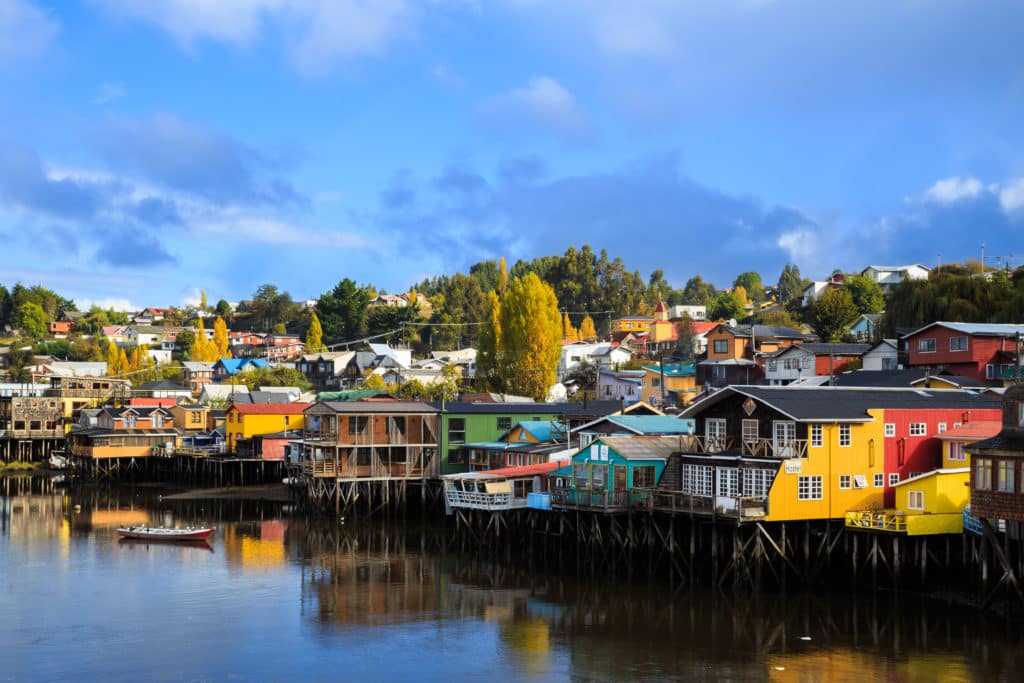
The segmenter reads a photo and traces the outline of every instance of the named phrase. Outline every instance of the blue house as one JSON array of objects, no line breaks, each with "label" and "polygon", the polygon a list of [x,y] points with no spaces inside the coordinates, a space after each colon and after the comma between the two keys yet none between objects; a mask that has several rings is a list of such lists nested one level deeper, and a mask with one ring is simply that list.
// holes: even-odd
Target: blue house
[{"label": "blue house", "polygon": [[540,464],[551,461],[553,454],[568,458],[568,431],[564,424],[558,421],[526,420],[518,423],[495,441],[471,442],[464,445],[471,471]]},{"label": "blue house", "polygon": [[264,359],[240,358],[220,358],[213,366],[213,374],[215,379],[219,381],[229,377],[233,377],[239,373],[249,370],[257,370],[271,367],[268,361]]},{"label": "blue house", "polygon": [[562,488],[553,488],[551,494],[552,508],[599,510],[607,512],[622,511],[649,500],[651,490],[656,487],[670,455],[679,451],[679,438],[671,436],[604,436],[594,441],[575,454],[571,460],[571,477]]}]

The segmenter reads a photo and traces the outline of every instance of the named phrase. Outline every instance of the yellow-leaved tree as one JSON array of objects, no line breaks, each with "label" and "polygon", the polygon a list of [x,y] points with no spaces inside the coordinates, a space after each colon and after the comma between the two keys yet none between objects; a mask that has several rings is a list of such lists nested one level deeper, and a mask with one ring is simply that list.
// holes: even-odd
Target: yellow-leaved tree
[{"label": "yellow-leaved tree", "polygon": [[117,345],[111,341],[107,347],[106,361],[107,365],[107,372],[108,376],[113,376],[121,374],[124,370],[120,365],[120,359]]},{"label": "yellow-leaved tree", "polygon": [[590,315],[586,315],[581,322],[579,330],[579,336],[581,340],[588,340],[597,339],[597,334],[593,320]]},{"label": "yellow-leaved tree", "polygon": [[533,272],[512,281],[501,301],[500,310],[500,334],[497,346],[498,367],[502,369],[507,390],[513,393],[529,396],[539,401],[544,401],[556,379],[556,370],[561,354],[562,319],[559,313],[557,298],[552,288]]},{"label": "yellow-leaved tree", "polygon": [[477,376],[484,389],[498,391],[504,391],[504,384],[505,374],[500,365],[500,351],[502,333],[501,328],[501,302],[496,292],[492,290],[487,295],[487,304],[489,312],[487,324],[483,325],[479,338],[479,345],[477,361]]},{"label": "yellow-leaved tree", "polygon": [[211,340],[207,339],[203,318],[199,316],[195,331],[195,339],[192,351],[192,360],[200,362],[212,362],[216,360],[215,355],[215,350]]},{"label": "yellow-leaved tree", "polygon": [[314,311],[311,315],[310,325],[305,338],[305,351],[311,353],[318,353],[326,350],[322,342],[323,332],[321,324],[317,315]]},{"label": "yellow-leaved tree", "polygon": [[214,321],[212,342],[214,357],[207,360],[210,361],[215,361],[221,358],[230,358],[231,356],[229,335],[226,324],[222,317],[218,316]]}]

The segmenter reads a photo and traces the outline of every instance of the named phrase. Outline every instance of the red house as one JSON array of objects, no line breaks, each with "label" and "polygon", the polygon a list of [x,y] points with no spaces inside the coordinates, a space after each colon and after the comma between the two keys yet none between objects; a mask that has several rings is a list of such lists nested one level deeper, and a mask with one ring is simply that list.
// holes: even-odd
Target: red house
[{"label": "red house", "polygon": [[935,322],[904,336],[910,366],[944,366],[947,374],[966,376],[979,380],[994,380],[1014,365],[1016,337],[1018,333],[1024,336],[1024,325],[977,323]]},{"label": "red house", "polygon": [[940,390],[928,392],[932,395],[956,397],[955,407],[909,407],[885,408],[883,416],[885,472],[888,479],[885,483],[885,506],[893,506],[895,502],[895,491],[892,487],[898,482],[942,467],[942,441],[938,436],[948,431],[972,422],[1000,420],[1001,413],[1000,404],[988,397],[957,391]]}]

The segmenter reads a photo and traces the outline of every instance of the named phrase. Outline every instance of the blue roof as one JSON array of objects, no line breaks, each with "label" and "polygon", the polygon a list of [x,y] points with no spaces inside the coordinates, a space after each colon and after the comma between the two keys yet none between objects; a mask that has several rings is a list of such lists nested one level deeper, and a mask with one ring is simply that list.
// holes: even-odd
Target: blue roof
[{"label": "blue roof", "polygon": [[222,366],[228,375],[234,375],[247,369],[249,365],[257,369],[267,368],[271,367],[269,363],[266,359],[239,358],[220,358],[215,365]]},{"label": "blue roof", "polygon": [[483,442],[475,442],[462,444],[462,448],[471,448],[491,450],[502,451],[506,450],[510,447],[509,443],[501,441],[485,441]]},{"label": "blue roof", "polygon": [[648,415],[614,415],[603,418],[628,430],[647,435],[682,434],[693,433],[694,423],[692,419],[682,419],[672,416]]},{"label": "blue roof", "polygon": [[521,427],[540,442],[545,442],[550,441],[559,436],[565,438],[567,429],[561,422],[539,421],[528,420],[530,421],[520,421],[516,426]]},{"label": "blue roof", "polygon": [[569,465],[556,469],[550,472],[548,476],[556,476],[561,477],[572,476],[572,467],[571,462]]},{"label": "blue roof", "polygon": [[[695,375],[695,365],[692,363],[684,364],[668,364],[664,365],[664,372],[665,376],[678,377],[686,377]],[[661,373],[662,369],[660,365],[654,365],[650,366],[642,366],[647,370],[657,373]]]}]

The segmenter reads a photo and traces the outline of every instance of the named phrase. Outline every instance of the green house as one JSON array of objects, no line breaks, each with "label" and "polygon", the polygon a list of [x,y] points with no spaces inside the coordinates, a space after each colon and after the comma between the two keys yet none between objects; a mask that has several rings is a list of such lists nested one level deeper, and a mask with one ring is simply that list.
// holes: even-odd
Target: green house
[{"label": "green house", "polygon": [[673,436],[608,436],[595,440],[572,457],[572,476],[565,482],[566,486],[552,491],[551,503],[553,508],[584,509],[595,509],[607,511],[621,511],[648,499],[650,490],[656,487],[670,455],[678,451],[679,439]]},{"label": "green house", "polygon": [[497,441],[518,423],[529,421],[550,423],[561,422],[567,426],[583,423],[611,413],[619,409],[621,405],[615,401],[592,401],[588,403],[481,403],[458,402],[435,404],[440,410],[440,447],[442,475],[469,472],[469,453],[468,444]]}]

